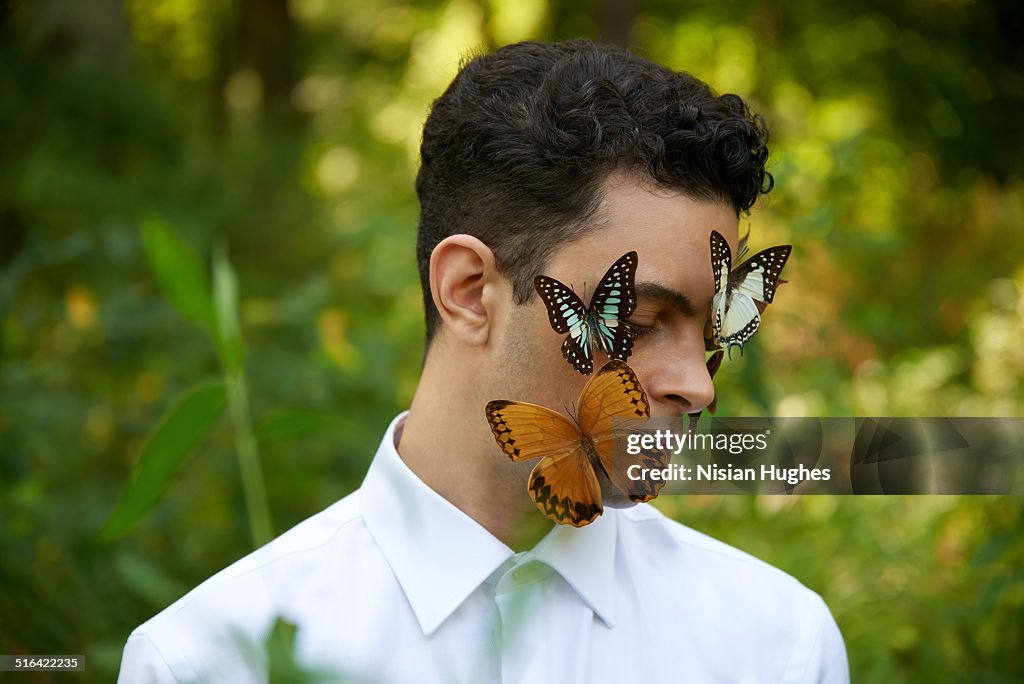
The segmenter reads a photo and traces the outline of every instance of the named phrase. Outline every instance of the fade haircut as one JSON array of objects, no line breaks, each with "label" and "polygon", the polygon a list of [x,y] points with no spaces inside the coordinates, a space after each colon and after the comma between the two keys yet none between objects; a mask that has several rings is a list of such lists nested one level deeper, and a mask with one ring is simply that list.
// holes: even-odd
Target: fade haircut
[{"label": "fade haircut", "polygon": [[465,233],[477,237],[494,251],[498,267],[512,284],[516,304],[526,303],[533,294],[533,281],[559,246],[586,232],[600,204],[602,183],[613,171],[634,171],[694,199],[720,201],[733,207],[738,216],[749,211],[760,194],[770,191],[774,179],[765,169],[768,133],[759,115],[752,115],[741,97],[730,94],[717,96],[705,83],[684,72],[677,72],[634,55],[583,40],[551,44],[524,41],[467,61],[443,95],[435,101],[424,128],[416,187],[421,209],[417,242],[418,265],[424,299],[428,348],[441,322],[429,288],[430,255],[438,243],[452,234]]}]

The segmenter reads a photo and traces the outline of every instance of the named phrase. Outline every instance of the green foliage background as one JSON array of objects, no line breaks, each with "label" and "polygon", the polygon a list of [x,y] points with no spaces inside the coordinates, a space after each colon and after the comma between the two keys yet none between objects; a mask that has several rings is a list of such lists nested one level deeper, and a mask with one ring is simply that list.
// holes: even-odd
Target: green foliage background
[{"label": "green foliage background", "polygon": [[[469,50],[529,38],[588,36],[624,45],[748,98],[772,126],[775,190],[749,218],[753,246],[794,242],[786,289],[745,357],[719,374],[720,412],[736,415],[1018,415],[1024,395],[1024,145],[1024,19],[1018,3],[963,0],[836,3],[558,0],[450,0],[443,2],[290,0],[104,0],[91,3],[0,1],[0,653],[82,653],[88,660],[83,682],[113,679],[127,632],[206,577],[246,553],[270,528],[279,533],[357,487],[386,424],[412,397],[422,354],[421,305],[414,258],[416,152],[424,114]],[[657,505],[678,519],[780,566],[823,595],[841,625],[857,682],[1020,681],[1024,676],[1024,517],[1019,497],[662,498]],[[143,454],[165,454],[143,479],[150,488],[118,524],[108,523]],[[177,429],[178,447],[159,440],[161,420]],[[261,524],[263,478],[270,514]]]}]

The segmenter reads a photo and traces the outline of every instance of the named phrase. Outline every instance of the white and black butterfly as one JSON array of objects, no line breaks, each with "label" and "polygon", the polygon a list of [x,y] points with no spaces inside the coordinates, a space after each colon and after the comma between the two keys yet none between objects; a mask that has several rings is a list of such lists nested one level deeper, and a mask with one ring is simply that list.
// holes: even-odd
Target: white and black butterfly
[{"label": "white and black butterfly", "polygon": [[757,330],[760,324],[760,314],[765,305],[772,302],[778,285],[781,272],[792,250],[792,245],[782,245],[769,248],[757,253],[733,269],[731,251],[725,238],[716,231],[712,231],[710,240],[712,268],[715,282],[712,317],[714,344],[726,347],[730,357],[733,346],[738,346],[742,354],[743,346]]},{"label": "white and black butterfly", "polygon": [[638,332],[625,320],[636,310],[635,277],[639,257],[634,250],[622,256],[608,269],[595,290],[588,308],[574,291],[557,280],[543,275],[535,276],[534,285],[546,307],[552,328],[559,334],[568,334],[562,345],[562,355],[580,374],[589,375],[593,372],[595,348],[600,347],[611,359],[625,361],[629,358]]}]

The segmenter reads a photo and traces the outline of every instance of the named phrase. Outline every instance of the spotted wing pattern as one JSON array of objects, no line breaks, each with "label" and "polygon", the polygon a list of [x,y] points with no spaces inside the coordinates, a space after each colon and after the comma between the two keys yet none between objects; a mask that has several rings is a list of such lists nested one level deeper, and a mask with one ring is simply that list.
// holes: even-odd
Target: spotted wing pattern
[{"label": "spotted wing pattern", "polygon": [[781,273],[792,251],[792,245],[780,245],[763,250],[746,260],[734,269],[729,279],[733,290],[746,294],[756,300],[765,304],[772,303],[779,281]]},{"label": "spotted wing pattern", "polygon": [[501,449],[514,461],[541,458],[529,476],[528,487],[531,497],[544,515],[555,522],[579,527],[590,523],[604,511],[599,484],[584,447],[583,436],[571,421],[550,409],[527,403],[501,400],[488,402],[485,411],[492,433]]},{"label": "spotted wing pattern", "polygon": [[584,389],[580,396],[578,408],[578,420],[581,429],[588,439],[597,457],[598,463],[618,493],[625,494],[635,501],[645,501],[655,498],[665,481],[632,480],[627,476],[630,465],[637,464],[646,469],[664,468],[668,461],[667,454],[653,451],[633,455],[613,452],[615,419],[642,419],[650,416],[649,402],[645,392],[634,372],[625,362],[611,361],[602,367]]},{"label": "spotted wing pattern", "polygon": [[769,248],[759,252],[733,269],[731,251],[725,238],[716,231],[712,231],[710,240],[712,268],[715,285],[712,319],[713,325],[713,340],[717,346],[725,346],[731,355],[732,346],[738,346],[742,352],[743,345],[753,336],[760,324],[760,313],[764,306],[772,302],[780,280],[780,276],[792,249],[791,245],[783,245]]},{"label": "spotted wing pattern", "polygon": [[719,345],[727,347],[731,355],[732,347],[737,346],[742,350],[743,345],[752,337],[759,327],[761,319],[760,314],[753,299],[743,294],[734,294],[727,302],[715,307],[714,315],[715,327],[715,338]]},{"label": "spotted wing pattern", "polygon": [[593,346],[599,346],[610,358],[625,361],[630,356],[636,337],[636,331],[626,320],[636,309],[635,278],[638,261],[637,252],[631,251],[619,258],[607,271],[596,288],[589,307],[585,306],[578,295],[558,280],[539,274],[534,281],[534,286],[545,305],[552,328],[559,334],[568,334],[562,345],[562,356],[581,374],[590,375],[593,371]]},{"label": "spotted wing pattern", "polygon": [[650,415],[648,399],[634,372],[625,362],[615,360],[607,363],[587,383],[579,396],[576,424],[555,411],[529,403],[501,400],[488,402],[485,411],[492,434],[501,449],[513,461],[541,458],[529,476],[528,487],[531,497],[544,515],[555,522],[580,526],[590,523],[603,512],[602,492],[598,472],[608,476],[612,486],[635,501],[646,501],[656,496],[665,482],[657,481],[630,480],[627,475],[628,466],[634,462],[648,469],[662,469],[668,464],[667,454],[655,452],[623,457],[626,461],[612,463],[614,419],[645,418]]},{"label": "spotted wing pattern", "polygon": [[619,258],[606,272],[595,291],[588,310],[596,326],[595,337],[602,348],[612,360],[628,361],[637,335],[635,329],[626,321],[636,309],[635,276],[638,264],[637,252],[631,251]]},{"label": "spotted wing pattern", "polygon": [[731,252],[728,243],[724,237],[716,231],[712,231],[710,240],[712,268],[714,278],[716,295],[727,290],[728,276],[731,270],[732,259]]},{"label": "spotted wing pattern", "polygon": [[562,345],[562,355],[580,374],[589,375],[593,370],[593,362],[591,346],[591,332],[588,323],[588,310],[578,295],[559,281],[544,275],[537,275],[534,281],[534,286],[545,305],[552,328],[559,334],[568,334]]},{"label": "spotted wing pattern", "polygon": [[643,447],[638,455],[622,454],[623,463],[614,467],[612,482],[620,491],[625,492],[632,501],[639,503],[650,501],[658,496],[667,481],[659,479],[628,479],[628,470],[630,466],[636,464],[643,470],[662,470],[669,466],[671,456],[668,450],[653,448],[647,449]]},{"label": "spotted wing pattern", "polygon": [[596,475],[587,458],[579,451],[576,455],[544,456],[530,474],[528,486],[531,495],[540,510],[550,519],[556,522],[581,527],[594,521],[603,511],[601,491]]},{"label": "spotted wing pattern", "polygon": [[610,472],[613,431],[613,420],[617,418],[644,418],[650,415],[649,404],[646,394],[634,372],[626,363],[619,361],[610,361],[602,367],[583,389],[579,399],[577,419],[581,429],[595,448],[606,471]]},{"label": "spotted wing pattern", "polygon": [[557,412],[534,404],[503,400],[488,402],[485,411],[492,433],[498,444],[512,461],[528,460],[545,455],[567,453],[579,449],[582,441],[582,435],[572,422]]}]

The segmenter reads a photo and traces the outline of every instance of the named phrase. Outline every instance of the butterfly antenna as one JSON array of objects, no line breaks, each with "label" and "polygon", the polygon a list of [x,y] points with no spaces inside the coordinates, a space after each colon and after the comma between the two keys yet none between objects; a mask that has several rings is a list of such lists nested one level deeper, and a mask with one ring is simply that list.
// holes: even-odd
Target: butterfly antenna
[{"label": "butterfly antenna", "polygon": [[734,266],[732,270],[736,271],[736,268],[744,262],[749,253],[749,245],[744,244],[739,250],[739,252],[734,262]]},{"label": "butterfly antenna", "polygon": [[745,234],[739,238],[738,246],[738,250],[741,256],[746,251],[748,247],[748,243],[751,231],[750,223],[748,221],[747,229]]}]

